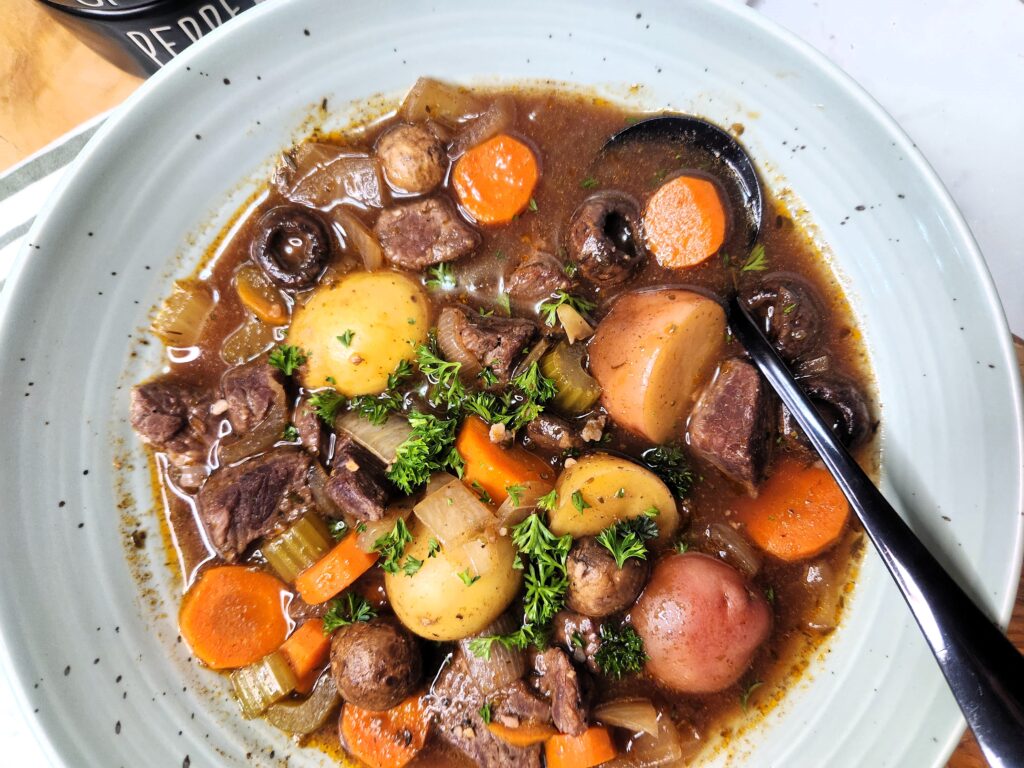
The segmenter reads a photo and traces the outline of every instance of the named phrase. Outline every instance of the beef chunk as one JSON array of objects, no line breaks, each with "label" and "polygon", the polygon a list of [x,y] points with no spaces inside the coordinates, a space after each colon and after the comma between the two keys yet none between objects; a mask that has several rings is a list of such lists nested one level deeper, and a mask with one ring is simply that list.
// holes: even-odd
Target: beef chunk
[{"label": "beef chunk", "polygon": [[504,318],[492,316],[482,316],[462,307],[445,307],[438,325],[450,322],[462,347],[472,355],[481,367],[489,367],[498,379],[494,387],[502,387],[507,384],[514,368],[514,364],[535,335],[537,329],[532,322],[519,318]]},{"label": "beef chunk", "polygon": [[526,436],[532,446],[551,453],[560,453],[570,450],[581,450],[584,446],[584,440],[574,429],[570,423],[563,419],[548,413],[542,413],[526,425]]},{"label": "beef chunk", "polygon": [[730,478],[745,488],[750,495],[756,495],[758,486],[763,479],[770,455],[774,408],[773,395],[755,368],[747,362],[737,359],[731,359],[722,364],[717,376],[703,392],[691,415],[689,427],[690,447],[694,454],[714,466]]},{"label": "beef chunk", "polygon": [[224,375],[221,382],[223,395],[228,404],[227,414],[235,434],[246,434],[264,420],[275,407],[286,408],[286,399],[281,372],[259,359],[253,361],[228,370]]},{"label": "beef chunk", "polygon": [[306,480],[311,460],[305,452],[291,448],[281,448],[236,465],[221,468],[212,474],[200,490],[198,496],[199,513],[210,541],[221,556],[229,562],[236,560],[252,542],[272,532],[285,522],[296,517],[314,505]]},{"label": "beef chunk", "polygon": [[493,693],[488,699],[492,706],[492,720],[512,728],[517,728],[528,723],[552,723],[552,708],[550,704],[532,691],[526,683],[519,679],[505,688]]},{"label": "beef chunk", "polygon": [[572,657],[575,662],[586,665],[591,672],[598,672],[599,669],[594,658],[601,645],[600,636],[600,621],[569,610],[561,610],[554,618],[552,624],[552,644],[564,648]]},{"label": "beef chunk", "polygon": [[301,624],[308,620],[315,619],[321,619],[327,612],[331,606],[330,602],[313,605],[307,603],[296,593],[288,604],[288,612],[289,618],[297,624]]},{"label": "beef chunk", "polygon": [[332,470],[326,486],[327,495],[338,508],[352,517],[365,521],[375,521],[383,519],[390,496],[384,474],[384,468],[381,462],[343,433],[338,437],[332,462]]},{"label": "beef chunk", "polygon": [[564,272],[563,265],[554,257],[545,253],[535,253],[524,260],[512,273],[505,284],[511,300],[519,304],[535,304],[549,298],[559,290],[568,290],[571,282]]},{"label": "beef chunk", "polygon": [[[541,768],[541,745],[524,748],[512,746],[492,733],[478,713],[485,700],[471,678],[462,651],[458,649],[436,677],[427,700],[430,710],[436,715],[438,735],[445,741],[463,752],[480,768]],[[522,711],[529,709],[525,699],[519,699],[516,692],[501,692],[490,697],[500,706],[491,705],[499,711],[500,722],[512,723],[517,709]]]},{"label": "beef chunk", "polygon": [[478,233],[463,221],[450,203],[440,198],[430,198],[392,207],[381,213],[375,226],[375,232],[388,260],[400,267],[412,270],[419,270],[434,264],[455,260],[472,252],[479,244],[481,239]]},{"label": "beef chunk", "polygon": [[553,721],[556,728],[564,734],[579,735],[586,731],[589,708],[581,684],[581,680],[565,652],[557,648],[550,648],[534,658],[534,668],[536,673],[535,684],[550,700]]},{"label": "beef chunk", "polygon": [[301,397],[293,412],[292,422],[298,432],[300,443],[303,448],[315,456],[319,456],[326,446],[325,433],[322,421],[310,405],[307,397]]},{"label": "beef chunk", "polygon": [[131,424],[142,440],[159,450],[196,459],[201,457],[215,437],[214,418],[210,415],[211,396],[192,387],[169,378],[162,377],[134,387],[131,393],[130,412]]},{"label": "beef chunk", "polygon": [[387,180],[398,191],[413,194],[428,194],[441,182],[448,167],[448,160],[444,146],[437,136],[425,126],[406,123],[400,123],[387,130],[377,141],[376,152]]}]

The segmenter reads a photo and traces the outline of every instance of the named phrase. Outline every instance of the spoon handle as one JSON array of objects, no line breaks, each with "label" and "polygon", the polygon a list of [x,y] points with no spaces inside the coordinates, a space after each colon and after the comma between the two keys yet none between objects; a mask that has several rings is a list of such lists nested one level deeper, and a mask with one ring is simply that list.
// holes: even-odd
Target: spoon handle
[{"label": "spoon handle", "polygon": [[936,560],[836,438],[779,357],[741,301],[734,295],[729,304],[730,324],[733,331],[796,420],[843,491],[904,596],[990,765],[994,768],[1024,768],[1024,657]]}]

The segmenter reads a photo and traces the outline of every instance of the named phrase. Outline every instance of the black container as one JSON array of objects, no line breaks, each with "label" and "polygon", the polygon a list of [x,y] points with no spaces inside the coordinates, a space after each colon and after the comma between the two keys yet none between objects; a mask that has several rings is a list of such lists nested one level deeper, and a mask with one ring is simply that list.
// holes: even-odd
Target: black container
[{"label": "black container", "polygon": [[158,70],[194,42],[262,0],[38,0],[61,23],[69,28],[85,43],[119,67],[131,73],[146,76]]}]

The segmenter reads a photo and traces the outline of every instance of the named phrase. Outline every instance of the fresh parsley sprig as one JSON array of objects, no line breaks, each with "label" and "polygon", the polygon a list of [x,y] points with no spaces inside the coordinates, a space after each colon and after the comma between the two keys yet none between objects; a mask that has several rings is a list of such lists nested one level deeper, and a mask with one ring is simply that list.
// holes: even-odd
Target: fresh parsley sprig
[{"label": "fresh parsley sprig", "polygon": [[412,540],[412,536],[403,518],[398,518],[392,531],[379,537],[374,543],[373,550],[380,555],[380,566],[386,573],[396,574],[403,570],[404,566],[401,561],[406,547]]},{"label": "fresh parsley sprig", "polygon": [[308,404],[315,414],[330,427],[332,427],[338,411],[344,406],[346,401],[344,396],[332,388],[326,388],[315,392],[309,397]]},{"label": "fresh parsley sprig", "polygon": [[642,456],[644,463],[661,478],[675,495],[681,498],[687,496],[692,488],[693,476],[681,449],[673,445],[663,445],[645,451]]},{"label": "fresh parsley sprig", "polygon": [[563,305],[568,305],[576,310],[581,314],[585,314],[593,310],[597,306],[594,302],[578,297],[573,296],[564,290],[559,290],[552,298],[542,303],[540,307],[540,312],[543,317],[547,326],[554,326],[557,321],[557,309]]},{"label": "fresh parsley sprig", "polygon": [[303,350],[298,347],[293,345],[284,344],[278,346],[269,353],[268,359],[268,363],[272,366],[278,369],[286,376],[290,376],[302,365],[306,362],[308,356]]},{"label": "fresh parsley sprig", "polygon": [[323,630],[325,635],[329,635],[337,629],[359,622],[366,622],[377,617],[377,612],[363,596],[348,592],[342,597],[333,601],[323,617]]},{"label": "fresh parsley sprig", "polygon": [[436,471],[452,471],[461,478],[463,464],[462,459],[454,445],[458,423],[456,419],[446,419],[413,410],[409,415],[409,422],[412,429],[411,435],[397,447],[394,461],[387,471],[387,478],[406,494],[410,494],[418,487],[428,482],[431,474]]},{"label": "fresh parsley sprig", "polygon": [[604,674],[610,677],[620,678],[627,674],[639,672],[648,659],[642,640],[633,628],[623,623],[617,628],[605,622],[600,628],[601,645],[594,657],[595,662]]},{"label": "fresh parsley sprig", "polygon": [[617,567],[622,569],[626,561],[631,558],[645,560],[647,555],[646,542],[657,537],[659,533],[658,527],[653,519],[658,513],[656,509],[652,509],[639,516],[619,521],[603,530],[596,538],[597,542],[607,549],[615,560]]}]

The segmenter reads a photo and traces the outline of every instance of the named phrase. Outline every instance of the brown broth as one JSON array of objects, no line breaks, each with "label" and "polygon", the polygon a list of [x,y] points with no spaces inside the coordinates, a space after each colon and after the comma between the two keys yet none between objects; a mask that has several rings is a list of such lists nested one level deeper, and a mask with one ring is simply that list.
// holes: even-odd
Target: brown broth
[{"label": "brown broth", "polygon": [[[507,225],[482,229],[483,242],[476,254],[454,265],[462,288],[443,299],[491,309],[497,305],[506,279],[519,262],[534,251],[560,252],[570,216],[584,199],[600,189],[621,189],[642,202],[661,182],[682,171],[699,171],[714,177],[721,171],[696,152],[637,145],[599,157],[597,153],[606,139],[636,116],[598,100],[557,92],[512,91],[518,111],[513,133],[531,143],[541,161],[541,177],[534,194],[537,210],[524,212]],[[771,639],[758,651],[751,670],[733,687],[714,695],[684,696],[665,690],[644,675],[617,682],[600,681],[600,695],[629,694],[649,697],[669,708],[679,723],[706,735],[730,729],[744,703],[753,706],[769,692],[786,686],[824,637],[806,628],[814,596],[803,580],[807,563],[786,564],[766,557],[754,584],[771,596],[775,625]],[[812,284],[829,313],[824,347],[830,350],[834,368],[858,381],[866,392],[871,391],[866,355],[840,286],[802,228],[779,202],[769,199],[761,239],[769,255],[771,272],[796,272]],[[231,283],[238,268],[249,260],[249,247],[258,215],[281,201],[272,189],[254,208],[209,268],[207,281],[220,297],[198,346],[201,352],[190,362],[172,363],[170,375],[215,389],[228,366],[219,353],[224,339],[243,324],[246,314]],[[734,286],[758,280],[760,273],[741,270],[746,254],[741,231],[733,226],[720,255],[682,273],[661,268],[651,259],[623,289],[647,286],[684,286],[719,296]],[[689,516],[688,540],[693,548],[714,551],[698,533],[709,523],[731,522],[731,507],[743,493],[712,468],[695,465],[698,480],[685,506]],[[197,520],[186,497],[166,492],[162,501],[187,587],[198,569],[213,558],[202,538]],[[852,578],[863,538],[853,521],[843,542],[814,560],[831,570],[842,585]],[[613,426],[604,448],[637,458],[650,445]],[[470,764],[434,741],[414,762],[417,767]],[[329,140],[370,149],[377,134],[391,123],[386,119],[351,137],[333,136]],[[340,749],[334,720],[309,741],[335,754]],[[356,257],[342,248],[326,279],[360,267]],[[589,293],[599,304],[593,315],[598,321],[619,290]],[[175,490],[164,461],[156,454],[154,464],[165,491]],[[739,355],[743,350],[730,338],[722,359]],[[871,464],[876,456],[871,444],[861,451],[861,462]],[[743,693],[759,682],[761,692],[746,700]],[[359,213],[371,227],[375,213]]]}]

